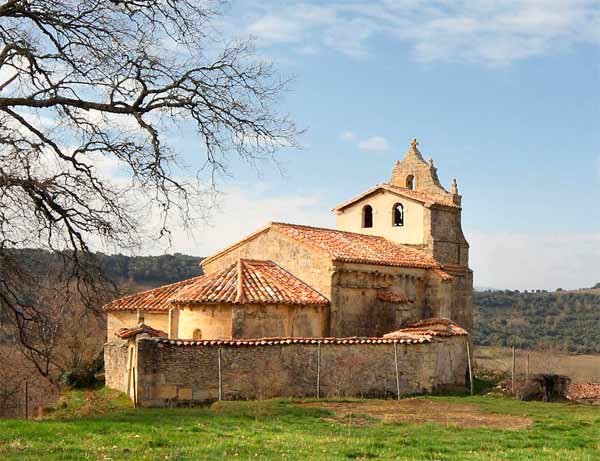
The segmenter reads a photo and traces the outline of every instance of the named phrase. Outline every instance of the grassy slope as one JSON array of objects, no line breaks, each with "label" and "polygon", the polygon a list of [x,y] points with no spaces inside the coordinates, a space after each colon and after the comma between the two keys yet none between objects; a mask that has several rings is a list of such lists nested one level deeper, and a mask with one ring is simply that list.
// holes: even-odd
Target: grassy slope
[{"label": "grassy slope", "polygon": [[599,460],[600,414],[596,408],[564,404],[528,403],[489,397],[429,397],[451,402],[475,404],[485,411],[531,417],[535,424],[525,430],[467,429],[430,424],[386,423],[375,420],[366,425],[352,425],[331,419],[331,415],[323,410],[296,406],[291,401],[277,400],[258,402],[223,402],[210,407],[170,409],[131,409],[125,400],[113,397],[110,391],[100,391],[94,407],[104,414],[83,416],[89,409],[82,393],[75,393],[65,407],[50,415],[51,419],[40,421],[0,420],[0,459],[7,460],[43,459],[48,460],[112,459],[159,460],[234,459],[341,459],[466,460]]}]

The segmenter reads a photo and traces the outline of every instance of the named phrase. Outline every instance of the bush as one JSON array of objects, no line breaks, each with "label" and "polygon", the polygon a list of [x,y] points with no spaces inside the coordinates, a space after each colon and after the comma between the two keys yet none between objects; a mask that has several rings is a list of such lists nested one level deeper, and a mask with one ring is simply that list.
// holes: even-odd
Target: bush
[{"label": "bush", "polygon": [[102,352],[93,362],[81,365],[65,371],[60,375],[60,381],[63,386],[71,388],[89,388],[99,383],[96,377],[103,369],[104,365]]}]

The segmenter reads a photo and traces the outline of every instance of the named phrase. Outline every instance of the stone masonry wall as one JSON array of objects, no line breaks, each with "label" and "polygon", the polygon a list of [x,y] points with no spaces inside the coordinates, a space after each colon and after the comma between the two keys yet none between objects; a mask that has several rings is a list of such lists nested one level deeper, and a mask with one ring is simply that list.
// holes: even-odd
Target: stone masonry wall
[{"label": "stone masonry wall", "polygon": [[138,315],[137,311],[109,311],[107,314],[107,340],[111,340],[115,338],[115,334],[119,329],[124,327],[129,328],[135,327],[140,321],[157,329],[168,333],[169,323],[168,312],[142,312],[143,319],[138,319]]},{"label": "stone masonry wall", "polygon": [[425,218],[430,220],[425,226],[430,235],[427,238],[428,250],[439,263],[446,264],[453,264],[468,267],[468,254],[469,246],[463,234],[461,220],[461,214],[460,210],[440,207],[431,207]]},{"label": "stone masonry wall", "polygon": [[[288,344],[237,346],[177,345],[149,339],[140,339],[137,344],[138,404],[142,406],[163,406],[213,401],[219,399],[219,358],[220,354],[221,394],[222,400],[259,399],[277,397],[315,397],[317,393],[317,369],[320,361],[319,386],[319,397],[388,397],[397,395],[394,344]],[[438,338],[432,344],[396,344],[401,395],[408,395],[464,386],[467,365],[465,337]]]},{"label": "stone masonry wall", "polygon": [[[429,316],[426,304],[425,293],[425,270],[362,264],[336,263],[336,272],[334,273],[331,303],[331,335],[340,337],[359,336],[379,336],[393,331],[400,328],[408,321],[420,320]],[[389,291],[410,298],[414,302],[404,305],[386,305],[376,300],[378,291]]]},{"label": "stone masonry wall", "polygon": [[410,176],[414,177],[414,183],[415,189],[439,196],[451,196],[440,183],[436,168],[431,164],[425,161],[422,155],[416,147],[412,146],[408,151],[406,157],[401,161],[397,162],[392,172],[390,184],[401,187],[408,187],[407,178]]},{"label": "stone masonry wall", "polygon": [[110,388],[118,390],[122,392],[127,392],[127,382],[128,368],[127,364],[128,356],[128,345],[126,341],[114,339],[116,340],[109,340],[104,347],[104,359],[106,386]]}]

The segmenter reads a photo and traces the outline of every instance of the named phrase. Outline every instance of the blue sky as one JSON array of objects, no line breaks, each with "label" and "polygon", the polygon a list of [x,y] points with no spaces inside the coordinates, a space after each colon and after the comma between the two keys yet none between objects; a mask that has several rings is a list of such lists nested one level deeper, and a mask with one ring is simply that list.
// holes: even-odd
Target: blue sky
[{"label": "blue sky", "polygon": [[[463,199],[463,228],[470,242],[475,285],[503,288],[576,288],[600,282],[600,36],[600,4],[596,1],[507,1],[500,7],[490,0],[454,1],[383,0],[368,2],[259,2],[234,0],[225,12],[225,29],[241,37],[254,36],[259,55],[274,62],[279,72],[295,77],[279,109],[290,114],[306,132],[300,140],[304,148],[279,153],[283,174],[271,164],[260,165],[260,174],[253,167],[231,161],[231,178],[221,180],[222,197],[219,208],[212,211],[210,226],[198,226],[193,235],[179,238],[170,250],[205,256],[274,219],[333,227],[332,207],[379,182],[388,181],[395,160],[403,157],[412,138],[417,137],[424,157],[433,157],[445,186],[456,176]],[[195,138],[184,136],[177,144],[190,162],[197,155]]]}]

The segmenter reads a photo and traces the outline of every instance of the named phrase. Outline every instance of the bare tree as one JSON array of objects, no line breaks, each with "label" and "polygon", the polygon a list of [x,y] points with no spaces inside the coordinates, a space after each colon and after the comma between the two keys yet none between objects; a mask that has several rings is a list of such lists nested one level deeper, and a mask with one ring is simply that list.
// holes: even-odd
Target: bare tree
[{"label": "bare tree", "polygon": [[25,357],[37,372],[55,386],[60,384],[60,379],[67,374],[75,379],[84,378],[91,381],[103,345],[106,325],[105,317],[97,315],[94,311],[86,308],[77,289],[72,289],[66,281],[58,279],[51,274],[45,277],[39,276],[35,289],[28,292],[30,303],[37,308],[33,320],[16,326],[12,325],[14,335],[21,336],[26,341],[21,341],[10,351],[14,355],[18,352]]},{"label": "bare tree", "polygon": [[[39,357],[50,354],[41,344],[45,312],[35,292],[39,282],[38,274],[26,268],[15,249],[29,246],[43,247],[60,254],[61,264],[54,269],[62,290],[76,290],[89,308],[96,306],[104,287],[89,245],[92,240],[119,247],[137,245],[142,237],[140,224],[150,214],[161,217],[154,238],[169,238],[169,220],[175,214],[188,224],[195,208],[205,206],[203,191],[212,190],[216,174],[225,172],[232,153],[248,161],[272,157],[279,147],[295,146],[298,132],[286,115],[280,115],[273,109],[286,84],[269,65],[256,59],[251,44],[243,41],[224,42],[218,29],[220,2],[189,0],[0,0],[0,309],[14,321],[21,343]],[[196,132],[202,166],[190,173],[172,143],[168,141],[184,129]],[[117,179],[105,176],[103,168],[107,163],[121,170]]]}]

